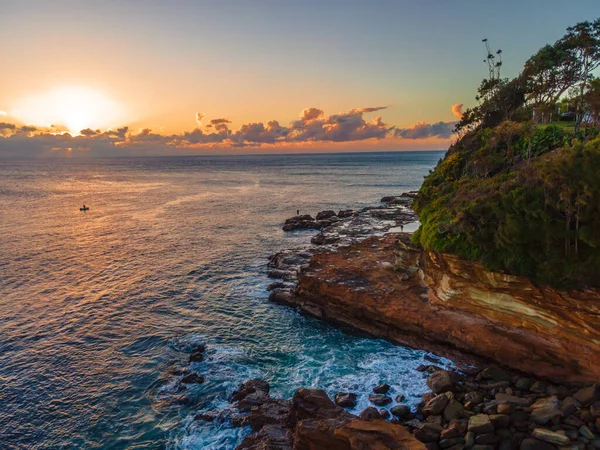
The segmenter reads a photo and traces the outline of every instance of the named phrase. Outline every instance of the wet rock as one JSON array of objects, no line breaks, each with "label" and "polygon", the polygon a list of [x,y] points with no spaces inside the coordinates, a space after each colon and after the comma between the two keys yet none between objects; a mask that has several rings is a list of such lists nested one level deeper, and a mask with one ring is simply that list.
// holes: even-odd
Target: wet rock
[{"label": "wet rock", "polygon": [[206,346],[204,344],[200,344],[193,349],[192,350],[189,357],[189,362],[200,362],[204,360],[204,354],[206,350]]},{"label": "wet rock", "polygon": [[426,415],[438,415],[442,413],[448,404],[449,401],[447,395],[440,395],[433,398],[428,402],[426,404],[422,412]]},{"label": "wet rock", "polygon": [[336,236],[327,235],[323,233],[320,233],[311,238],[311,243],[317,245],[328,245],[336,243],[340,241],[340,237]]},{"label": "wet rock", "polygon": [[571,440],[565,435],[548,430],[539,428],[533,429],[532,436],[536,439],[556,445],[567,445]]},{"label": "wet rock", "polygon": [[346,408],[352,408],[356,406],[357,402],[357,398],[356,394],[352,393],[339,393],[335,395],[335,402],[338,406]]},{"label": "wet rock", "polygon": [[400,403],[404,401],[405,400],[405,396],[402,394],[398,394],[400,395],[396,396],[395,401],[398,403]]},{"label": "wet rock", "polygon": [[331,210],[320,211],[316,216],[316,220],[319,221],[328,219],[337,216],[335,212]]},{"label": "wet rock", "polygon": [[385,394],[389,391],[390,387],[388,384],[380,384],[373,389],[373,392],[376,394]]},{"label": "wet rock", "polygon": [[395,416],[401,418],[406,418],[410,416],[411,412],[410,408],[406,405],[396,405],[390,409],[390,412]]},{"label": "wet rock", "polygon": [[427,380],[427,384],[434,393],[439,394],[448,391],[452,390],[453,384],[451,377],[448,371],[440,370],[433,373]]},{"label": "wet rock", "polygon": [[368,407],[359,414],[359,418],[362,420],[366,420],[366,421],[378,419],[380,418],[379,412],[376,408],[372,407]]},{"label": "wet rock", "polygon": [[322,226],[317,222],[309,215],[300,215],[287,219],[282,227],[283,231],[291,231],[301,229],[314,229],[319,230]]},{"label": "wet rock", "polygon": [[577,401],[586,406],[588,406],[599,400],[600,400],[600,384],[597,383],[591,386],[585,387],[577,391],[573,396]]},{"label": "wet rock", "polygon": [[236,447],[236,450],[265,450],[269,449],[276,450],[293,450],[293,435],[290,430],[289,430],[277,425],[267,425],[262,427],[258,433],[246,436],[242,442]]},{"label": "wet rock", "polygon": [[301,420],[304,418],[315,418],[319,419],[336,417],[337,418],[348,418],[355,417],[347,412],[342,408],[336,405],[327,395],[322,389],[316,389],[300,388],[294,395],[292,400],[297,419]]},{"label": "wet rock", "polygon": [[381,419],[386,420],[390,418],[390,412],[387,410],[383,408],[382,409],[378,409],[380,410],[378,411]]},{"label": "wet rock", "polygon": [[182,383],[189,384],[199,384],[204,383],[205,379],[204,377],[199,375],[195,373],[191,373],[189,374],[184,376],[181,380]]},{"label": "wet rock", "polygon": [[441,431],[442,431],[442,427],[432,424],[428,423],[424,424],[414,432],[415,437],[422,442],[427,443],[432,442],[436,442],[439,440]]},{"label": "wet rock", "polygon": [[375,405],[378,406],[385,406],[391,403],[392,403],[392,399],[390,397],[383,395],[377,394],[373,394],[375,395],[369,395],[369,401]]},{"label": "wet rock", "polygon": [[258,392],[261,392],[268,395],[270,391],[270,387],[267,381],[260,379],[252,379],[243,383],[238,390],[234,391],[230,397],[230,402],[236,402],[242,400],[250,394]]},{"label": "wet rock", "polygon": [[520,446],[520,450],[556,450],[553,445],[536,439],[530,438],[526,438],[521,442]]},{"label": "wet rock", "polygon": [[219,416],[220,413],[217,411],[209,411],[209,412],[197,414],[194,418],[194,420],[199,421],[212,422],[216,420]]},{"label": "wet rock", "polygon": [[266,425],[278,425],[284,427],[290,427],[291,402],[289,400],[275,399],[269,399],[251,408],[248,415],[247,422],[254,430],[259,430]]},{"label": "wet rock", "polygon": [[340,210],[338,213],[338,217],[341,218],[346,218],[354,216],[357,213],[353,210],[349,209],[345,210]]},{"label": "wet rock", "polygon": [[468,426],[468,430],[474,432],[476,435],[494,432],[494,427],[491,422],[488,415],[483,414],[479,414],[474,416],[470,417]]},{"label": "wet rock", "polygon": [[275,289],[285,288],[286,286],[286,284],[282,282],[276,282],[269,284],[267,287],[267,291],[271,291]]}]

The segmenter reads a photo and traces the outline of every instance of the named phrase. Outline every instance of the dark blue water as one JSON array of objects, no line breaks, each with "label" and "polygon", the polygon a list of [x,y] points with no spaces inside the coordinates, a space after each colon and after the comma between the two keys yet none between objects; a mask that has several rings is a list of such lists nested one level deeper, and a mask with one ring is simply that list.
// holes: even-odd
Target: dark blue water
[{"label": "dark blue water", "polygon": [[[289,396],[300,386],[319,386],[331,393],[348,389],[361,394],[358,410],[367,406],[366,395],[376,383],[387,382],[412,405],[425,388],[422,378],[413,369],[420,364],[425,353],[346,333],[267,300],[265,268],[268,256],[278,250],[307,242],[311,232],[285,234],[279,229],[283,220],[296,212],[313,213],[325,209],[344,209],[376,204],[381,196],[418,188],[423,178],[442,156],[442,152],[413,152],[409,153],[76,160],[0,161],[0,408],[1,448],[233,448],[248,430],[194,421],[194,414],[227,406],[227,396],[245,379],[262,376],[272,384],[274,395]],[[206,383],[179,392],[171,369],[185,362],[193,344],[208,343],[208,359],[191,367],[206,378]],[[77,209],[83,202],[91,208],[86,214]]]}]

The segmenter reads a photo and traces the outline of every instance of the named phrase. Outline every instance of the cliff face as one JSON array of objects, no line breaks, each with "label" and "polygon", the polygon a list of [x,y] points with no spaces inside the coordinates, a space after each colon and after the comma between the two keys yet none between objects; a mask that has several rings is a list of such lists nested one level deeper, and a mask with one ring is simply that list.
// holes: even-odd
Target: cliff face
[{"label": "cliff face", "polygon": [[281,293],[274,295],[275,300],[294,305],[315,316],[350,326],[401,344],[432,350],[447,354],[454,348],[495,360],[506,366],[543,377],[565,381],[599,381],[600,375],[600,289],[566,293],[535,286],[525,278],[488,272],[476,263],[462,261],[451,255],[422,252],[409,247],[408,235],[400,233],[367,239],[361,243],[314,255],[308,267],[300,273],[298,287],[294,294]]}]

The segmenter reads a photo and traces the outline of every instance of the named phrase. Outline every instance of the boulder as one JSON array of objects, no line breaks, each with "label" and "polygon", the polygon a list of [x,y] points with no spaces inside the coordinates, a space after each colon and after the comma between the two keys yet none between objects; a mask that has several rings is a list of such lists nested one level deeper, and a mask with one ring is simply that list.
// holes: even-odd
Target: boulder
[{"label": "boulder", "polygon": [[572,397],[566,397],[562,402],[560,408],[564,416],[569,416],[575,414],[579,409],[581,405],[579,402]]},{"label": "boulder", "polygon": [[270,398],[262,403],[251,408],[247,418],[247,423],[255,430],[259,430],[266,425],[277,425],[283,427],[290,427],[291,423],[291,402],[288,400]]},{"label": "boulder", "polygon": [[463,410],[464,412],[464,407],[461,403],[456,400],[452,399],[448,403],[443,412],[444,421],[449,422],[462,416]]},{"label": "boulder", "polygon": [[411,415],[411,411],[409,407],[407,405],[401,404],[402,405],[397,405],[391,408],[390,411],[394,416],[401,418],[406,418],[410,416]]},{"label": "boulder", "polygon": [[244,439],[236,448],[236,450],[255,450],[266,449],[289,450],[293,450],[293,435],[290,430],[289,430],[277,425],[266,425],[257,433],[248,435]]},{"label": "boulder", "polygon": [[380,417],[379,411],[376,408],[372,407],[368,407],[359,414],[359,419],[368,421],[371,420],[379,419]]},{"label": "boulder", "polygon": [[242,384],[238,390],[234,391],[230,397],[230,402],[234,403],[239,401],[243,399],[252,393],[261,392],[268,396],[270,389],[270,387],[267,381],[260,379],[252,379]]},{"label": "boulder", "polygon": [[436,394],[445,393],[443,392],[451,391],[453,387],[453,383],[449,372],[444,370],[440,370],[433,373],[427,380],[427,384],[432,391]]},{"label": "boulder", "polygon": [[556,450],[556,448],[551,444],[536,439],[530,438],[526,438],[521,442],[520,446],[520,450]]},{"label": "boulder", "polygon": [[205,380],[204,377],[199,375],[195,373],[191,373],[186,375],[181,379],[182,384],[183,383],[188,384],[199,384],[204,383]]},{"label": "boulder", "polygon": [[292,401],[293,408],[297,419],[301,420],[305,418],[317,419],[336,418],[341,418],[348,419],[355,417],[347,412],[342,408],[334,404],[324,391],[319,389],[300,388],[294,395]]},{"label": "boulder", "polygon": [[503,393],[498,393],[494,395],[498,405],[499,404],[504,403],[519,406],[527,406],[531,405],[531,400],[529,399]]},{"label": "boulder", "polygon": [[596,439],[596,435],[586,426],[584,425],[579,428],[579,434],[582,436],[587,439],[592,440]]},{"label": "boulder", "polygon": [[436,442],[439,440],[441,431],[442,431],[442,427],[432,424],[428,423],[424,424],[414,432],[415,437],[422,442],[427,443],[432,442]]},{"label": "boulder", "polygon": [[484,414],[479,414],[473,416],[469,418],[468,431],[472,431],[476,435],[494,432],[494,427],[491,422],[488,415]]},{"label": "boulder", "polygon": [[316,219],[317,221],[324,220],[328,219],[332,217],[336,217],[337,216],[335,212],[331,210],[325,210],[327,211],[323,211],[319,212],[316,216]]},{"label": "boulder", "polygon": [[357,402],[357,398],[356,394],[352,393],[339,393],[335,395],[335,404],[341,407],[348,408],[352,408],[356,406]]},{"label": "boulder", "polygon": [[552,395],[552,397],[543,398],[536,401],[531,407],[532,408],[531,419],[536,425],[544,425],[558,417],[562,417],[563,414],[560,408],[560,403],[556,397]]},{"label": "boulder", "polygon": [[447,395],[440,395],[433,398],[428,402],[427,402],[422,411],[426,415],[438,415],[442,413],[446,407],[449,401]]},{"label": "boulder", "polygon": [[600,400],[600,383],[596,383],[591,386],[585,387],[577,391],[573,396],[579,402],[586,406],[592,405],[596,401]]},{"label": "boulder", "polygon": [[464,435],[467,430],[468,421],[464,419],[459,420],[455,420],[451,421],[448,427],[441,432],[441,439],[447,439],[452,438]]}]

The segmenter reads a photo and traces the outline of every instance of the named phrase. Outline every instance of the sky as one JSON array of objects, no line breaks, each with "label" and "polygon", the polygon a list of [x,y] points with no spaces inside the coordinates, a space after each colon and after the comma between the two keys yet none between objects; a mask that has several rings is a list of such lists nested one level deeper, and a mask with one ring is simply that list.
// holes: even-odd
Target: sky
[{"label": "sky", "polygon": [[228,151],[344,151],[445,149],[452,141],[451,131],[461,109],[475,105],[475,90],[486,72],[482,39],[487,37],[493,47],[503,49],[503,76],[517,76],[527,58],[544,45],[559,40],[568,26],[600,16],[599,0],[562,1],[546,0],[497,1],[311,0],[162,0],[21,0],[0,2],[0,154],[15,156],[82,153],[94,154],[223,152]]}]

